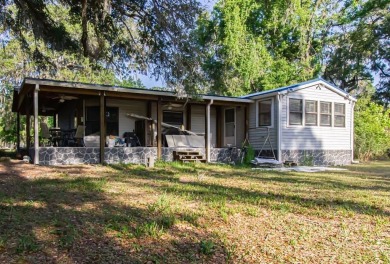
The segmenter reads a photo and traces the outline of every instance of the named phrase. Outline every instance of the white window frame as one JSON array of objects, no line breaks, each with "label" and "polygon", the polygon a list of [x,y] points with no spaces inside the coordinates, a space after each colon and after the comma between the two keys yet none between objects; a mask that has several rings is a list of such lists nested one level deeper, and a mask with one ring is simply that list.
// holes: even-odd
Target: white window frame
[{"label": "white window frame", "polygon": [[[346,129],[347,127],[347,104],[343,102],[319,100],[306,99],[306,98],[299,96],[287,96],[286,99],[286,110],[287,127],[317,127],[342,129]],[[288,114],[290,113],[289,108],[289,99],[293,99],[302,100],[303,104],[303,113],[302,111],[303,120],[302,125],[291,125],[289,122],[290,115]],[[306,100],[311,101],[316,101],[317,103],[317,125],[306,125],[306,120],[305,113],[306,115],[305,109],[306,111]],[[321,102],[328,103],[330,103],[331,111],[331,125],[329,126],[321,126],[320,122],[321,120],[321,115],[320,110]],[[334,117],[335,119],[335,104],[344,104],[345,106],[345,125],[343,126],[335,126]]]},{"label": "white window frame", "polygon": [[[334,121],[333,123],[334,113],[334,102],[328,101],[319,101],[319,113],[318,111],[319,118],[318,116],[319,120],[318,126],[319,125],[321,127],[334,127]],[[330,120],[331,124],[329,125],[321,125],[321,103],[329,103],[330,105],[331,111],[330,116]]]},{"label": "white window frame", "polygon": [[[287,111],[287,127],[301,127],[305,126],[305,99],[302,97],[291,97],[293,96],[285,98],[287,99],[286,105]],[[290,124],[289,119],[290,119],[289,102],[290,99],[302,100],[302,124]]]},{"label": "white window frame", "polygon": [[[274,104],[274,97],[270,97],[266,98],[263,98],[256,101],[256,128],[273,128],[274,126],[274,111],[275,113]],[[271,125],[269,126],[260,126],[259,123],[259,103],[262,101],[266,101],[270,100],[271,98]]]},{"label": "white window frame", "polygon": [[[320,101],[316,100],[307,99],[303,99],[303,125],[309,127],[315,127],[319,126],[319,122],[320,120],[319,115],[320,107],[319,109]],[[317,115],[316,113],[317,119],[316,125],[307,125],[306,122],[306,101],[309,101],[316,102],[317,108]],[[312,114],[311,112],[310,114]]]},{"label": "white window frame", "polygon": [[[346,103],[334,102],[333,103],[333,111],[332,122],[333,120],[332,125],[332,127],[339,128],[346,128],[346,126],[347,118],[346,120],[347,114],[347,110]],[[335,104],[345,105],[344,106],[344,126],[336,126],[335,123],[335,116],[336,118],[335,108]],[[337,115],[338,116],[343,116],[341,115]]]}]

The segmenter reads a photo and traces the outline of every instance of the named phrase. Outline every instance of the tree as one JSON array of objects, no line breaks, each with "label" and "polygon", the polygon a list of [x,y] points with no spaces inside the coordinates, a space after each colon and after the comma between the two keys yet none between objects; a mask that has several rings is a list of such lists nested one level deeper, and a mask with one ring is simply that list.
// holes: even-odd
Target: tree
[{"label": "tree", "polygon": [[[29,52],[22,48],[19,40],[9,33],[6,37],[0,52],[0,141],[8,143],[16,143],[16,115],[11,111],[13,92],[15,86],[19,85],[25,77],[31,77],[50,78],[60,80],[97,83],[111,85],[117,85],[125,87],[144,87],[140,81],[128,76],[124,78],[119,78],[111,68],[107,69],[85,57],[65,51],[57,51],[48,49],[45,45],[43,41],[35,40],[33,35],[27,30],[22,30],[23,38],[29,43],[29,49],[34,50],[40,50],[42,56],[52,63],[50,65],[42,64],[42,61],[35,61]],[[67,22],[70,19],[62,7],[51,5],[46,6],[56,19],[60,19]],[[76,30],[72,31],[72,38],[77,38],[79,32]],[[21,117],[21,128],[25,123],[25,119]],[[77,26],[77,24],[72,25],[65,23],[63,24],[67,27]]]},{"label": "tree", "polygon": [[217,4],[211,17],[203,16],[198,31],[199,45],[212,47],[204,63],[204,68],[208,78],[212,83],[212,89],[218,93],[233,95],[237,95],[260,90],[265,90],[309,79],[319,74],[322,49],[322,40],[326,24],[331,15],[328,11],[331,5],[331,1],[307,1],[296,0],[290,1],[278,0],[274,1],[234,0],[221,0]]},{"label": "tree", "polygon": [[390,101],[390,14],[390,0],[366,0],[364,1],[345,1],[338,18],[332,26],[334,29],[327,42],[327,46],[325,50],[325,66],[324,77],[335,84],[349,92],[358,89],[368,81],[372,82],[376,74],[379,79],[379,83],[377,87],[377,96],[382,102],[387,103]]},{"label": "tree", "polygon": [[[44,69],[48,67],[56,71],[56,64],[44,49],[76,56],[81,55],[96,65],[111,69],[118,75],[124,78],[133,70],[144,72],[150,68],[155,76],[162,76],[170,83],[182,82],[187,73],[187,67],[192,66],[186,62],[184,54],[191,54],[192,50],[186,43],[190,36],[189,32],[195,25],[196,19],[201,9],[199,3],[194,0],[178,0],[174,1],[162,0],[147,0],[143,1],[135,0],[126,1],[120,0],[98,0],[94,1],[82,0],[63,0],[55,1],[56,5],[64,9],[64,13],[69,19],[65,21],[61,19],[49,7],[52,1],[36,0],[4,0],[0,1],[1,19],[5,32],[9,33],[19,40],[23,48],[37,64]],[[31,31],[35,41],[43,41],[43,46],[31,47],[26,35],[26,31]],[[75,35],[75,31],[79,33]]]},{"label": "tree", "polygon": [[386,110],[383,106],[372,101],[372,96],[366,93],[360,97],[355,107],[355,155],[360,159],[365,161],[374,157],[378,157],[384,154],[390,147],[390,109]]}]

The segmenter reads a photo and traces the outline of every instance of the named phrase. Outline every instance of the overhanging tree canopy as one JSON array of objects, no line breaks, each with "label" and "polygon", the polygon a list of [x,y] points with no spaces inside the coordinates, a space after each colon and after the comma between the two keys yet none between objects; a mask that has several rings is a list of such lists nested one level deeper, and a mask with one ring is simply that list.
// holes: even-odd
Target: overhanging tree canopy
[{"label": "overhanging tree canopy", "polygon": [[[194,0],[93,0],[62,0],[56,1],[56,5],[61,5],[67,13],[69,19],[66,23],[55,15],[49,7],[54,2],[42,0],[1,0],[0,4],[1,12],[1,21],[4,27],[3,35],[9,32],[20,41],[24,49],[28,51],[32,58],[43,67],[56,67],[55,62],[36,44],[33,51],[25,32],[32,31],[35,40],[44,42],[46,48],[50,50],[80,54],[94,62],[105,67],[114,69],[117,74],[126,74],[130,69],[144,72],[150,68],[155,76],[164,78],[169,83],[181,82],[185,78],[192,64],[188,62],[194,51],[191,47],[190,32],[196,25],[196,19],[201,10],[200,4]],[[75,35],[75,31],[81,33]]]}]

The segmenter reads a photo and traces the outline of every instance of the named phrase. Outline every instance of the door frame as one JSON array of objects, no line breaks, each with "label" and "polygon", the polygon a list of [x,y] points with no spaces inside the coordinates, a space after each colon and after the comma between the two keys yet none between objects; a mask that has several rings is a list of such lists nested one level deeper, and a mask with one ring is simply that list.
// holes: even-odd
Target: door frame
[{"label": "door frame", "polygon": [[229,110],[233,109],[234,113],[234,144],[233,142],[232,146],[236,146],[236,140],[237,136],[236,133],[237,133],[236,129],[236,125],[237,121],[236,118],[237,112],[235,107],[227,107],[229,108],[224,108],[223,122],[224,130],[224,146],[227,146],[226,138],[226,111]]}]

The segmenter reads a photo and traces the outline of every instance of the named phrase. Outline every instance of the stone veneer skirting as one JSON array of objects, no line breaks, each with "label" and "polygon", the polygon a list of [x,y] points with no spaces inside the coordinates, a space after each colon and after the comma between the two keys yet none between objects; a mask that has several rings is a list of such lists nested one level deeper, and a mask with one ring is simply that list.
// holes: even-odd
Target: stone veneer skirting
[{"label": "stone veneer skirting", "polygon": [[282,150],[282,161],[293,161],[301,165],[314,165],[327,166],[342,165],[346,165],[351,164],[352,158],[352,150]]},{"label": "stone veneer skirting", "polygon": [[[39,150],[39,163],[42,165],[58,165],[91,164],[95,164],[99,163],[99,148],[81,147],[41,147]],[[157,147],[117,147],[111,148],[105,147],[105,162],[109,164],[124,163],[145,164],[148,158],[152,157],[157,158]],[[210,151],[210,162],[233,163],[239,163],[241,159],[241,149],[235,148],[212,148]],[[173,151],[177,150],[188,151],[198,151],[203,155],[205,155],[205,148],[162,148],[162,160],[167,161],[173,161]],[[33,150],[29,152],[32,159],[34,151]]]}]

